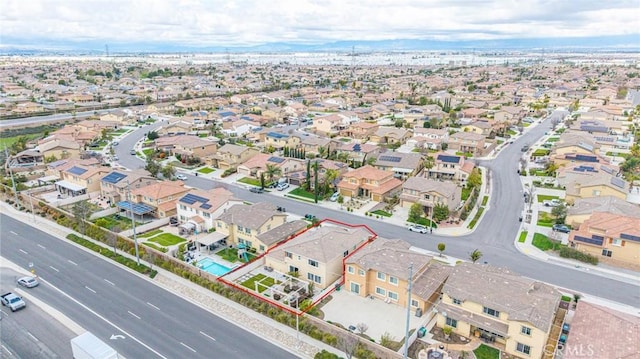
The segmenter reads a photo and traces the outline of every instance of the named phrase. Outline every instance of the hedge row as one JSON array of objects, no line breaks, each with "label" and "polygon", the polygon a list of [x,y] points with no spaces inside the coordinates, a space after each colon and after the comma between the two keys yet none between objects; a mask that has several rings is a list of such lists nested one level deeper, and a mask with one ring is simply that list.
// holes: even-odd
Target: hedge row
[{"label": "hedge row", "polygon": [[559,253],[559,255],[564,258],[568,258],[573,259],[587,263],[597,265],[599,261],[598,258],[590,254],[581,252],[573,248],[567,247],[561,247]]}]

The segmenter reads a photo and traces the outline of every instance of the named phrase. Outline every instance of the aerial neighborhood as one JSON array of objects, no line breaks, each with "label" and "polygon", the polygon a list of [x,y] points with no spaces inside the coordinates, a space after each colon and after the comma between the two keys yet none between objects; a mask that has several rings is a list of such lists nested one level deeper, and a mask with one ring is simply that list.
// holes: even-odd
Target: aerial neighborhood
[{"label": "aerial neighborhood", "polygon": [[[39,221],[54,221],[105,247],[179,275],[217,293],[235,290],[232,299],[318,341],[361,358],[400,358],[406,345],[412,358],[479,358],[482,351],[501,353],[502,358],[582,358],[576,348],[592,350],[592,358],[640,358],[638,310],[631,314],[626,305],[638,307],[638,293],[622,306],[607,304],[618,300],[615,291],[574,288],[570,278],[575,271],[580,283],[609,279],[638,285],[640,262],[640,79],[637,64],[575,61],[536,62],[474,66],[455,62],[442,66],[373,65],[367,66],[181,62],[132,59],[72,61],[24,57],[0,62],[0,116],[5,120],[67,114],[54,121],[2,127],[4,143],[2,200]],[[297,317],[292,321],[276,319],[280,312]],[[351,349],[346,338],[355,338]]]}]

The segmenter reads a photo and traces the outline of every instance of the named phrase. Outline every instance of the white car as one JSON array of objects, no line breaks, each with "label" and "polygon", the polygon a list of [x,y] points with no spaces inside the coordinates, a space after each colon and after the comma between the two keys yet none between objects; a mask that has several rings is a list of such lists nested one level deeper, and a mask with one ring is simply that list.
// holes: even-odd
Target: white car
[{"label": "white car", "polygon": [[333,193],[331,197],[329,199],[330,201],[335,202],[336,202],[340,194],[339,192],[334,192],[336,193]]},{"label": "white car", "polygon": [[27,288],[31,288],[35,287],[39,285],[39,283],[34,277],[26,276],[18,279],[17,282],[20,285]]},{"label": "white car", "polygon": [[414,224],[412,225],[410,225],[408,229],[413,232],[423,233],[424,234],[428,232],[428,228],[422,225]]},{"label": "white car", "polygon": [[276,188],[278,191],[282,191],[290,187],[289,183],[285,182],[281,183],[279,183],[276,187]]},{"label": "white car", "polygon": [[183,174],[178,174],[176,177],[177,179],[182,180],[187,180],[187,176],[186,176]]}]

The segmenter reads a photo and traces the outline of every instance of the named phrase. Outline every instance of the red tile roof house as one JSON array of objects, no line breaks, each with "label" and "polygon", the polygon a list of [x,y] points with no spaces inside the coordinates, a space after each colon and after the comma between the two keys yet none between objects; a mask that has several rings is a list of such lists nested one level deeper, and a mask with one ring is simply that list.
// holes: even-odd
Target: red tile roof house
[{"label": "red tile roof house", "polygon": [[354,197],[364,197],[381,203],[385,198],[390,197],[401,191],[402,181],[394,177],[394,173],[389,171],[380,170],[368,165],[346,173],[343,177],[342,181],[337,186],[339,191],[343,196]]}]

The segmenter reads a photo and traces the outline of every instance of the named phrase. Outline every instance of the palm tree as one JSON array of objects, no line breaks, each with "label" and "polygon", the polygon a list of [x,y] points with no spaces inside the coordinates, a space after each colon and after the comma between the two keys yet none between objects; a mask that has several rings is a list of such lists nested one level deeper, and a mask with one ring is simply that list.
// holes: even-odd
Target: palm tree
[{"label": "palm tree", "polygon": [[471,253],[470,254],[470,258],[474,264],[475,263],[483,256],[482,252],[477,249],[476,249]]},{"label": "palm tree", "polygon": [[426,170],[427,168],[427,174],[431,168],[432,169],[435,165],[435,159],[431,156],[429,155],[423,158],[423,165]]},{"label": "palm tree", "polygon": [[324,158],[327,154],[327,148],[323,147],[324,146],[319,146],[317,152],[318,157],[320,158]]},{"label": "palm tree", "polygon": [[277,176],[280,176],[282,172],[280,168],[276,166],[271,164],[268,164],[267,163],[265,172],[271,183],[272,181],[273,183],[273,178]]},{"label": "palm tree", "polygon": [[328,191],[333,189],[334,181],[337,179],[340,174],[339,170],[333,169],[327,169],[324,175],[322,183],[322,188],[324,189],[324,193],[327,193]]}]

